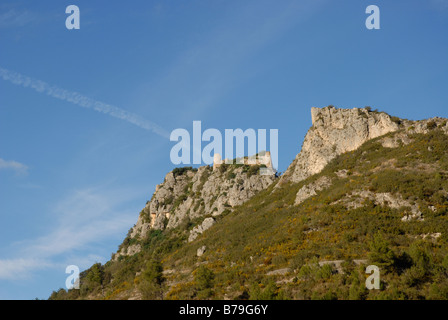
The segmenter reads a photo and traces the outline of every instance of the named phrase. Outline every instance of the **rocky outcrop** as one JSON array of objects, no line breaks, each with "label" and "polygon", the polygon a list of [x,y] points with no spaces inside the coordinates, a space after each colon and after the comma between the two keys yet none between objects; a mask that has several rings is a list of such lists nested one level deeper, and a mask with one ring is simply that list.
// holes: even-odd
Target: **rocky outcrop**
[{"label": "rocky outcrop", "polygon": [[198,236],[208,229],[213,226],[216,222],[214,218],[209,217],[209,218],[204,219],[204,220],[201,225],[199,225],[193,228],[190,232],[189,239],[188,237],[188,242],[194,241]]},{"label": "rocky outcrop", "polygon": [[370,191],[364,190],[357,190],[347,195],[333,204],[341,204],[345,206],[349,209],[355,209],[364,206],[366,200],[372,201],[377,205],[384,206],[388,206],[395,209],[400,209],[405,208],[406,215],[403,216],[401,220],[404,221],[416,220],[423,221],[423,215],[416,204],[412,204],[408,201],[403,199],[399,194],[383,193],[375,193]]},{"label": "rocky outcrop", "polygon": [[[129,234],[129,239],[143,240],[151,229],[161,230],[179,227],[183,223],[188,227],[195,226],[189,233],[189,241],[192,241],[208,227],[210,220],[226,211],[231,211],[233,207],[243,204],[257,193],[271,185],[276,179],[276,175],[259,175],[260,164],[255,161],[255,165],[231,164],[218,164],[220,156],[215,154],[214,168],[206,166],[197,169],[187,168],[177,168],[166,175],[163,183],[157,186],[152,198],[141,212],[137,222]],[[418,121],[403,120],[389,115],[383,112],[372,111],[368,108],[340,109],[330,106],[323,108],[311,108],[312,125],[306,135],[300,152],[282,176],[276,187],[287,181],[297,183],[321,171],[329,162],[342,153],[355,150],[369,140],[383,136],[379,141],[384,147],[393,148],[413,142],[409,134],[416,133],[426,133],[436,127],[448,134],[447,119],[435,118]],[[296,205],[331,185],[330,178],[324,177],[302,187],[296,195]],[[132,254],[140,250],[139,244],[131,240],[132,246],[120,249],[117,256]],[[411,206],[411,213],[403,218],[404,221],[422,218],[418,210]],[[270,163],[270,154],[267,152],[257,158]],[[341,170],[335,174],[339,177],[347,177],[347,171]],[[375,201],[382,202],[376,195]],[[386,135],[392,132],[398,132],[393,135]]]},{"label": "rocky outcrop", "polygon": [[311,108],[312,126],[306,135],[301,151],[286,171],[282,178],[282,182],[288,181],[299,182],[314,174],[318,173],[333,159],[340,154],[357,149],[364,143],[369,140],[386,134],[390,132],[396,131],[400,128],[398,120],[393,118],[385,113],[377,112],[373,112],[366,108],[362,109],[357,108],[351,109],[340,109],[330,106],[323,108]]},{"label": "rocky outcrop", "polygon": [[[141,212],[136,224],[128,235],[132,239],[142,240],[152,228],[160,230],[179,227],[183,223],[188,224],[194,222],[198,225],[190,231],[188,241],[192,241],[199,235],[215,223],[215,217],[226,211],[231,211],[233,207],[243,204],[257,193],[271,185],[276,179],[275,175],[259,175],[260,166],[254,165],[232,165],[223,164],[214,170],[208,166],[204,166],[197,169],[189,168],[178,168],[167,174],[163,183],[157,185],[152,198]],[[127,247],[119,250],[115,257],[129,254],[129,248]],[[133,255],[140,247],[134,246],[130,251]]]},{"label": "rocky outcrop", "polygon": [[207,248],[204,244],[202,247],[201,245],[201,247],[197,249],[197,257],[201,257],[205,252]]},{"label": "rocky outcrop", "polygon": [[311,108],[311,115],[312,125],[306,135],[300,152],[285,172],[277,186],[288,181],[297,183],[320,171],[333,159],[343,153],[355,150],[369,140],[403,129],[400,133],[391,137],[384,137],[381,142],[384,147],[393,148],[408,144],[412,141],[408,134],[419,133],[425,134],[436,127],[448,134],[448,124],[447,119],[438,117],[416,121],[412,121],[391,116],[384,112],[372,111],[368,108],[339,109],[332,106],[322,108]]},{"label": "rocky outcrop", "polygon": [[317,192],[325,189],[331,186],[331,180],[328,176],[323,176],[317,180],[302,187],[298,192],[296,196],[295,205],[297,205],[301,203],[307,199],[312,196],[317,195]]}]

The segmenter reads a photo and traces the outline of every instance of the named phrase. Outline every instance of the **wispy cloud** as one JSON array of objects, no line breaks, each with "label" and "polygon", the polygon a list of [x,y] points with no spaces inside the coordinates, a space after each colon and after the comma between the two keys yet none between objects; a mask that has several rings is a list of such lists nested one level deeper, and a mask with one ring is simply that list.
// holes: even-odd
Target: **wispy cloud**
[{"label": "wispy cloud", "polygon": [[146,130],[152,131],[162,137],[169,138],[169,133],[154,122],[145,119],[138,115],[112,105],[92,99],[77,92],[63,89],[49,84],[41,80],[34,79],[16,72],[5,69],[0,67],[0,76],[3,80],[8,81],[16,85],[22,86],[26,88],[31,88],[37,92],[45,94],[51,97],[65,101],[86,108],[92,109],[98,112],[126,121]]},{"label": "wispy cloud", "polygon": [[1,158],[0,159],[0,170],[4,169],[8,170],[12,170],[16,172],[16,174],[23,175],[27,174],[28,170],[28,166],[25,165],[16,161],[11,160],[7,161]]},{"label": "wispy cloud", "polygon": [[123,229],[123,226],[128,226],[135,222],[135,213],[131,213],[125,214],[121,212],[114,212],[120,201],[123,201],[122,197],[114,193],[109,195],[100,193],[96,190],[92,189],[86,189],[73,192],[67,197],[63,199],[55,206],[54,211],[57,215],[58,226],[50,233],[37,239],[34,239],[27,245],[26,254],[32,254],[37,251],[41,257],[47,257],[56,255],[80,248],[92,242],[114,234]]},{"label": "wispy cloud", "polygon": [[10,10],[6,12],[0,13],[0,28],[13,27],[22,27],[34,22],[38,21],[39,18],[38,15],[32,12],[28,11],[18,11],[15,9],[10,9]]},{"label": "wispy cloud", "polygon": [[15,259],[6,259],[0,260],[0,279],[25,279],[30,277],[33,271],[40,270],[45,268],[49,266],[48,262],[40,259],[30,258],[17,258]]},{"label": "wispy cloud", "polygon": [[[0,279],[7,280],[19,280],[25,278],[42,269],[54,268],[65,270],[65,266],[72,264],[78,265],[81,269],[89,266],[101,257],[97,255],[98,251],[98,243],[122,233],[135,223],[136,215],[133,210],[120,210],[119,208],[135,197],[135,192],[128,190],[121,190],[103,191],[98,188],[88,188],[74,191],[62,199],[53,207],[51,220],[55,222],[47,234],[36,238],[23,240],[12,245],[15,252],[14,256],[4,259],[0,259]],[[93,250],[94,255],[88,253]]]}]

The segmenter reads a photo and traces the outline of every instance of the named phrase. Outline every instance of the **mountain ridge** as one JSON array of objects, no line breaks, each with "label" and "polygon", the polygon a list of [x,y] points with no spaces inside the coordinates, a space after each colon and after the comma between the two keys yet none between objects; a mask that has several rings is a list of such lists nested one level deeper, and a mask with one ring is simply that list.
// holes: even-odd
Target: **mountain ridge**
[{"label": "mountain ridge", "polygon": [[[109,299],[126,298],[156,298],[143,289],[154,286],[148,283],[149,262],[158,261],[163,268],[165,298],[200,299],[214,297],[238,299],[251,298],[284,298],[303,299],[331,297],[336,298],[353,298],[380,297],[392,299],[400,296],[391,289],[393,283],[405,298],[444,296],[448,281],[441,270],[446,267],[442,253],[447,252],[448,156],[446,151],[448,127],[446,119],[437,117],[425,120],[411,121],[366,108],[340,109],[331,106],[320,109],[312,108],[312,125],[306,136],[301,150],[282,176],[257,176],[257,166],[222,165],[214,170],[209,167],[175,169],[169,173],[140,214],[137,222],[110,261],[95,268],[108,275],[110,292],[102,296],[88,278],[94,266],[83,277],[88,289],[84,295],[70,290],[71,298]],[[362,282],[362,269],[367,262],[379,264],[386,271],[386,290],[366,292]],[[202,272],[215,275],[214,285],[200,286],[197,277]],[[436,267],[418,265],[418,254],[427,256]],[[439,284],[427,282],[436,274],[443,279]],[[69,293],[58,292],[51,296],[57,298]],[[225,285],[231,279],[240,286]],[[253,281],[264,284],[257,289]],[[333,282],[343,281],[333,288]],[[247,276],[241,278],[239,272]]]},{"label": "mountain ridge", "polygon": [[345,152],[352,151],[358,148],[364,143],[375,138],[400,129],[407,129],[414,125],[413,132],[420,133],[427,132],[424,127],[428,121],[433,121],[441,123],[445,120],[441,118],[433,118],[426,120],[413,121],[391,116],[384,112],[372,111],[370,107],[363,108],[343,109],[332,106],[322,108],[311,107],[312,126],[305,137],[301,150],[283,175],[282,180],[287,179],[297,183],[310,176],[319,172],[333,159],[337,156]]}]

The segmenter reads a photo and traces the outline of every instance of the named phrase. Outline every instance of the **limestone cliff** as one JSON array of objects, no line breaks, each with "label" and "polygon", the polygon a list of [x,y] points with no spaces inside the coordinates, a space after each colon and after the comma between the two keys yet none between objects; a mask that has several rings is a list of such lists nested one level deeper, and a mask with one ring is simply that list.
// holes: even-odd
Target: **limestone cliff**
[{"label": "limestone cliff", "polygon": [[[258,192],[266,188],[277,179],[275,175],[259,175],[260,166],[234,165],[224,164],[214,170],[208,166],[202,166],[197,169],[189,168],[176,168],[165,176],[164,182],[158,185],[151,199],[141,212],[136,224],[130,231],[128,238],[137,240],[143,239],[150,229],[162,230],[166,228],[177,228],[180,224],[194,221],[197,225],[190,232],[188,240],[193,241],[196,237],[215,223],[215,217],[220,215],[226,210],[230,211],[235,206],[243,204]],[[138,241],[120,249],[115,256],[115,259],[121,255],[131,255],[141,250]]]},{"label": "limestone cliff", "polygon": [[372,112],[368,108],[340,109],[330,106],[323,108],[311,108],[312,126],[306,135],[301,150],[289,167],[282,178],[282,182],[287,181],[298,182],[303,180],[310,176],[319,172],[333,159],[338,155],[356,149],[369,140],[386,134],[390,132],[396,131],[400,128],[399,124],[404,121],[392,117],[385,113],[379,112]]},{"label": "limestone cliff", "polygon": [[[296,157],[280,180],[276,187],[277,188],[287,181],[297,183],[309,177],[322,171],[328,163],[342,153],[355,150],[369,140],[385,135],[380,141],[384,148],[396,148],[402,145],[406,145],[412,142],[411,135],[415,133],[425,134],[435,127],[439,128],[448,135],[447,119],[437,117],[416,121],[412,121],[391,116],[383,112],[372,111],[368,108],[340,109],[330,106],[323,108],[311,108],[312,126],[305,137],[301,151]],[[332,183],[330,178],[324,176],[316,181],[302,187],[297,194],[295,204],[299,204],[310,197],[315,195],[319,191],[330,187]],[[413,211],[413,218],[422,216]],[[339,176],[347,174],[342,171],[335,174]],[[394,132],[393,136],[386,134]]]},{"label": "limestone cliff", "polygon": [[[152,198],[141,212],[137,222],[128,235],[129,244],[120,248],[115,257],[122,255],[131,255],[141,250],[138,240],[143,239],[151,229],[163,230],[177,227],[184,223],[195,226],[189,232],[188,241],[192,241],[215,223],[215,217],[247,201],[258,192],[270,186],[276,179],[276,175],[259,175],[260,165],[226,164],[218,165],[214,163],[214,167],[204,166],[197,169],[187,168],[177,168],[166,175],[163,183],[157,186]],[[409,133],[427,133],[431,126],[441,126],[446,134],[448,130],[446,119],[436,118],[418,121],[403,120],[383,112],[372,111],[368,108],[340,109],[330,106],[323,108],[311,108],[312,125],[305,137],[301,150],[280,180],[276,188],[288,181],[297,183],[319,172],[333,159],[343,153],[357,149],[367,141],[394,132],[398,133],[392,136],[385,136],[382,140],[383,147],[391,148],[410,143]],[[299,204],[320,190],[328,188],[332,181],[324,177],[313,184],[304,186],[298,192],[295,204]],[[268,159],[270,164],[270,155],[266,152]]]}]

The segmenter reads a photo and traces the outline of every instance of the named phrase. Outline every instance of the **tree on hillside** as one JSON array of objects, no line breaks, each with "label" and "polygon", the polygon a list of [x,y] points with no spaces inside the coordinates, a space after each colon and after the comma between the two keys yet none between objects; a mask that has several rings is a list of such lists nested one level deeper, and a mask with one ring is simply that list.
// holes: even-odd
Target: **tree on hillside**
[{"label": "tree on hillside", "polygon": [[161,263],[158,259],[153,259],[148,262],[144,271],[142,272],[141,279],[139,286],[139,289],[142,294],[143,299],[152,300],[163,299],[164,289],[164,285],[165,279],[163,275],[163,267]]},{"label": "tree on hillside", "polygon": [[198,297],[201,299],[210,297],[213,293],[214,279],[215,276],[212,270],[203,265],[202,265],[194,272],[196,288],[198,291]]},{"label": "tree on hillside", "polygon": [[369,258],[370,263],[376,265],[382,270],[391,271],[394,265],[396,260],[396,256],[390,247],[390,243],[385,239],[381,233],[375,234],[373,239],[370,243],[370,247]]}]

